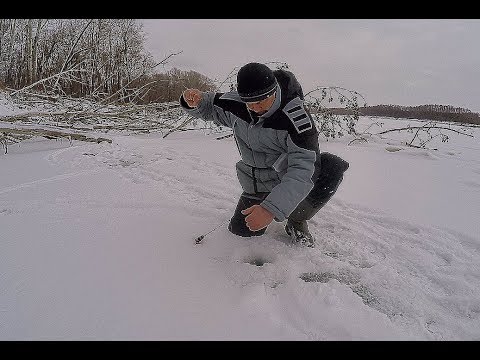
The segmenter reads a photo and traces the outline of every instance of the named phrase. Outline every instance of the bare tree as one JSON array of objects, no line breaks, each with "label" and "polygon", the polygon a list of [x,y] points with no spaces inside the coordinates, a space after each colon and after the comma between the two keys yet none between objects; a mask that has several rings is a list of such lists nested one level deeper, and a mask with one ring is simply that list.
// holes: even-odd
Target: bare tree
[{"label": "bare tree", "polygon": [[[132,19],[2,19],[0,25],[0,80],[14,90],[37,83],[33,90],[43,91],[50,94],[57,93],[65,95],[104,97],[119,90],[117,98],[130,101],[129,93],[136,94],[136,90],[125,86],[141,75],[148,73],[154,63],[149,53],[145,51],[143,45],[144,37],[141,23]],[[52,82],[38,80],[53,78]],[[69,76],[53,76],[67,73]],[[76,69],[76,71],[66,72],[71,69]]]}]

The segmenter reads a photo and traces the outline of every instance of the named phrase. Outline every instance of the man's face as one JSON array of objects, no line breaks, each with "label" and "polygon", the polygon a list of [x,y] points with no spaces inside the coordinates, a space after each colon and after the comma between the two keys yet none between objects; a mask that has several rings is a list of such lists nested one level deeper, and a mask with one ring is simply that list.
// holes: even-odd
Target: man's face
[{"label": "man's face", "polygon": [[246,105],[248,109],[254,112],[258,115],[261,115],[265,113],[270,109],[274,102],[276,94],[276,92],[264,99],[256,102],[247,102]]}]

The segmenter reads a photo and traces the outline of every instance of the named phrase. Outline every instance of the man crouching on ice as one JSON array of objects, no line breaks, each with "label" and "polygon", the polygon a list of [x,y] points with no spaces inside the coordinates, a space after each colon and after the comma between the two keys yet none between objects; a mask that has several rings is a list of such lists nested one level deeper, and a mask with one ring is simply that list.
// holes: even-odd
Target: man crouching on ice
[{"label": "man crouching on ice", "polygon": [[237,75],[237,91],[222,92],[202,92],[197,89],[186,89],[180,97],[180,104],[188,114],[232,129],[241,158],[236,165],[237,176],[243,190],[228,228],[233,234],[246,237],[262,235],[273,220],[280,222],[287,219],[285,230],[295,243],[311,247],[315,246],[315,240],[309,231],[307,223],[333,195],[343,179],[343,173],[348,167],[348,163],[337,156],[327,153],[319,153],[318,132],[311,116],[304,105],[303,91],[294,74],[286,70],[272,70],[264,64],[253,62],[242,66]]}]

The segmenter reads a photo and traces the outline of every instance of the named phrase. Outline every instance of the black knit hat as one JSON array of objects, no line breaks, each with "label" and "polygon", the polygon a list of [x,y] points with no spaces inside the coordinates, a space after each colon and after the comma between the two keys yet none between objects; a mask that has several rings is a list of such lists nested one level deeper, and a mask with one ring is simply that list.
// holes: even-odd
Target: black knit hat
[{"label": "black knit hat", "polygon": [[273,94],[276,88],[277,81],[272,70],[267,66],[260,63],[252,62],[241,67],[237,75],[237,91],[241,99],[245,102],[254,102],[262,100]]}]

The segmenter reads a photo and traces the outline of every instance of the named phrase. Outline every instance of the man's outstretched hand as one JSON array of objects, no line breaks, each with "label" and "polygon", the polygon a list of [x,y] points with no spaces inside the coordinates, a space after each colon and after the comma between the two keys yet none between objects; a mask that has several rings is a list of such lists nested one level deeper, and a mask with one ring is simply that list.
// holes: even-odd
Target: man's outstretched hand
[{"label": "man's outstretched hand", "polygon": [[266,227],[273,221],[274,217],[268,210],[259,205],[254,205],[250,207],[241,211],[242,215],[247,215],[245,219],[246,224],[248,228],[252,231],[257,231],[262,229]]},{"label": "man's outstretched hand", "polygon": [[196,89],[187,89],[182,94],[184,99],[187,103],[189,107],[197,107],[199,103],[202,98],[202,93],[200,90]]}]

